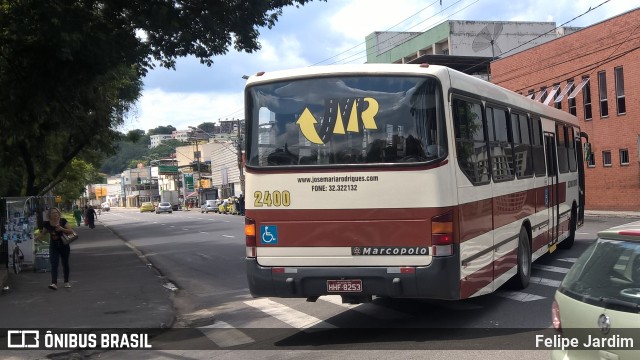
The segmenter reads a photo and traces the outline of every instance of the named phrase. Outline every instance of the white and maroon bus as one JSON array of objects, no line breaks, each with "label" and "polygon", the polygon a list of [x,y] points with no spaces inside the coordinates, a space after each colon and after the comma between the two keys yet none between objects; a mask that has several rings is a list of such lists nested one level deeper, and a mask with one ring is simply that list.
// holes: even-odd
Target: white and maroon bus
[{"label": "white and maroon bus", "polygon": [[246,261],[249,286],[253,296],[306,298],[311,301],[328,294],[341,295],[345,303],[367,302],[374,296],[449,299],[463,299],[492,292],[508,281],[520,289],[528,286],[532,261],[558,247],[571,247],[577,227],[582,224],[584,193],[582,143],[577,117],[476,78],[442,66],[383,64],[323,66],[251,75],[245,89],[246,119]]}]

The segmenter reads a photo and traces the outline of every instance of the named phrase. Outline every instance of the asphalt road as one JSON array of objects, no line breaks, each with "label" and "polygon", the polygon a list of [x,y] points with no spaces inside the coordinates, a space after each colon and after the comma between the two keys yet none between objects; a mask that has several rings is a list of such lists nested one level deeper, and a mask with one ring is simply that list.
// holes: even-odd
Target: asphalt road
[{"label": "asphalt road", "polygon": [[[551,326],[550,309],[555,289],[575,260],[595,238],[598,230],[629,222],[633,219],[588,217],[583,227],[578,230],[574,247],[545,255],[534,264],[531,285],[524,291],[499,290],[493,294],[461,301],[408,300],[404,299],[377,299],[368,304],[352,305],[341,304],[338,297],[322,297],[314,304],[301,299],[252,298],[248,292],[244,263],[245,250],[243,229],[244,217],[231,215],[203,214],[197,211],[177,212],[169,214],[139,213],[131,210],[114,209],[99,219],[139,251],[166,277],[178,288],[174,300],[178,313],[177,327],[211,329],[204,334],[215,349],[228,349],[239,355],[241,350],[284,350],[299,352],[311,349],[338,350],[397,350],[411,358],[416,350],[431,349],[432,359],[453,350],[480,349],[489,350],[492,358],[511,358],[519,343],[533,341],[535,334]],[[547,351],[516,351],[517,357],[524,359],[548,359]],[[361,352],[352,358],[363,358]],[[277,358],[287,357],[284,351]]]}]

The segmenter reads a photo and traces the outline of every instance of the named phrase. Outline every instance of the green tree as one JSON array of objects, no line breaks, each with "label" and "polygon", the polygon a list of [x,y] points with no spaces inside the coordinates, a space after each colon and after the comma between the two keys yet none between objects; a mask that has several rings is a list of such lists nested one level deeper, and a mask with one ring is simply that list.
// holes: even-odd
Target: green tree
[{"label": "green tree", "polygon": [[166,126],[159,126],[153,129],[149,129],[147,133],[147,135],[152,136],[150,135],[165,134],[172,134],[173,131],[176,131],[176,128],[170,125]]},{"label": "green tree", "polygon": [[197,126],[197,128],[202,130],[209,134],[215,134],[217,131],[217,127],[215,123],[211,122],[204,122]]},{"label": "green tree", "polygon": [[61,196],[67,204],[70,200],[79,198],[84,192],[86,184],[103,183],[104,179],[104,174],[100,174],[92,164],[80,160],[74,159],[64,171],[62,176],[63,180],[53,189],[53,194]]},{"label": "green tree", "polygon": [[6,95],[0,97],[0,164],[14,173],[0,176],[0,190],[5,191],[4,195],[35,195],[47,192],[60,182],[68,165],[77,158],[96,165],[102,156],[114,153],[114,142],[121,136],[116,130],[141,94],[142,80],[147,71],[157,65],[174,69],[177,57],[194,56],[208,66],[213,64],[213,56],[225,54],[231,46],[240,51],[252,52],[259,49],[259,28],[273,27],[285,6],[306,4],[309,0],[254,0],[246,1],[224,0],[215,1],[197,0],[187,2],[134,0],[127,1],[111,0],[23,0],[19,1],[0,1],[0,89],[10,89]]}]

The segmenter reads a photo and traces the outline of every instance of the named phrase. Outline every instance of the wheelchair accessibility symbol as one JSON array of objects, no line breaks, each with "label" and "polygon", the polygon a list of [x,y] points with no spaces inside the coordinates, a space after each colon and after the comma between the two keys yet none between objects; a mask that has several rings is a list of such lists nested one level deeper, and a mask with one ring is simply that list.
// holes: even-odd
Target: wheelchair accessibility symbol
[{"label": "wheelchair accessibility symbol", "polygon": [[277,245],[278,241],[277,226],[275,225],[261,225],[260,228],[260,232],[261,244],[270,245]]}]

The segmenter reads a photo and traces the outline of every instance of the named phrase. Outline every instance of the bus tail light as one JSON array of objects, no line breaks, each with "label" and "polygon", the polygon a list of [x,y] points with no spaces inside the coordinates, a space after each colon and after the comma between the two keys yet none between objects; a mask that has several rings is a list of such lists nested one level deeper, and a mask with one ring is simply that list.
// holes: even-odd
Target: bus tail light
[{"label": "bus tail light", "polygon": [[245,218],[245,228],[246,250],[246,258],[256,258],[256,245],[257,247],[256,238],[256,228],[255,221],[250,218]]},{"label": "bus tail light", "polygon": [[453,255],[453,216],[452,212],[448,212],[448,213],[431,218],[432,235],[431,242],[432,240],[431,255],[434,256],[446,256]]}]

